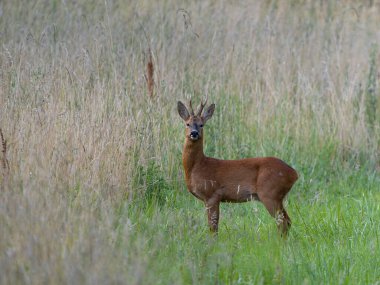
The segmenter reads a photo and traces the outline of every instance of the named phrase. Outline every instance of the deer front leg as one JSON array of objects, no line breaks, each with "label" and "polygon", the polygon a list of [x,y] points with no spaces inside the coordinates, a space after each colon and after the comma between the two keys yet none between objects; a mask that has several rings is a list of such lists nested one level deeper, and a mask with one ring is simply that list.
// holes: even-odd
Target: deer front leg
[{"label": "deer front leg", "polygon": [[218,229],[219,215],[219,206],[220,202],[218,201],[212,201],[212,200],[206,202],[206,208],[208,216],[208,221],[209,227],[211,232],[217,233]]}]

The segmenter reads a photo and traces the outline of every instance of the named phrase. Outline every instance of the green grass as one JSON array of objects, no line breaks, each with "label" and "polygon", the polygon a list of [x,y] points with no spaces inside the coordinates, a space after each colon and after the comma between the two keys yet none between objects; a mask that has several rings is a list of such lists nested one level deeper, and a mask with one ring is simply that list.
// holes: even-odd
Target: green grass
[{"label": "green grass", "polygon": [[[1,1],[0,6],[0,125],[8,149],[0,154],[0,284],[380,284],[380,205],[380,127],[379,41],[380,12],[376,1],[252,1],[227,2],[201,1],[105,1],[98,3],[87,1]],[[185,128],[176,110],[176,101],[193,98],[194,105],[207,95],[217,106],[214,115],[205,128],[205,150],[207,155],[227,159],[261,156],[277,156],[295,168],[301,176],[286,199],[286,208],[292,220],[292,227],[286,239],[280,238],[274,221],[260,203],[222,204],[219,237],[209,234],[204,205],[186,191],[181,159]],[[149,48],[153,53],[155,96],[150,98],[144,78]]]},{"label": "green grass", "polygon": [[315,194],[313,199],[305,198],[310,195],[299,194],[303,189],[302,185],[297,185],[289,198],[287,207],[293,221],[292,229],[286,241],[277,234],[275,224],[262,205],[256,203],[236,204],[222,204],[220,233],[216,239],[207,231],[205,211],[202,204],[184,192],[164,207],[152,207],[148,212],[138,207],[129,208],[131,223],[136,225],[131,229],[134,242],[140,245],[142,236],[146,243],[141,249],[144,255],[149,255],[148,268],[159,275],[147,274],[144,282],[150,283],[209,284],[351,284],[359,283],[374,284],[379,280],[380,272],[377,265],[380,261],[378,252],[380,223],[377,218],[380,211],[377,189],[378,180],[360,174],[353,174],[361,182],[351,186],[352,190],[338,195],[335,189],[349,187],[352,176],[343,177],[329,185],[328,189]]}]

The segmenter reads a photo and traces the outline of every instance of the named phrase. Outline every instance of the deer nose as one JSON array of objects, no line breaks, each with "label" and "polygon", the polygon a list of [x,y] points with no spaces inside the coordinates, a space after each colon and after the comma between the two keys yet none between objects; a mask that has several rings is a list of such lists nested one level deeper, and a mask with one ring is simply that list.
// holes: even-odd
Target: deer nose
[{"label": "deer nose", "polygon": [[191,131],[190,136],[194,138],[197,137],[198,137],[198,131]]}]

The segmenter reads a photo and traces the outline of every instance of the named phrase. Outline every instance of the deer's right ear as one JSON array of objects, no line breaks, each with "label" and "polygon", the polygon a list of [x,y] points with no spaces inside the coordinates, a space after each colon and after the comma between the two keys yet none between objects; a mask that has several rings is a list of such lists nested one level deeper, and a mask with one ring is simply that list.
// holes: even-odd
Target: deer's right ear
[{"label": "deer's right ear", "polygon": [[190,115],[186,107],[182,102],[178,101],[177,106],[178,112],[181,118],[186,121],[189,119]]}]

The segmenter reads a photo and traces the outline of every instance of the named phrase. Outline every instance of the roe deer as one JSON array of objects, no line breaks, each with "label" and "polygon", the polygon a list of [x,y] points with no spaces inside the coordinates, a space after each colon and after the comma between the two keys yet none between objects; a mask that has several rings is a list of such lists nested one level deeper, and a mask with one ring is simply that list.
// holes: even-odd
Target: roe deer
[{"label": "roe deer", "polygon": [[190,193],[205,203],[208,216],[208,222],[211,232],[218,232],[219,212],[219,206],[220,202],[237,202],[237,203],[255,200],[262,202],[268,211],[276,220],[278,228],[282,234],[286,234],[291,225],[291,221],[283,205],[284,198],[298,178],[298,174],[295,170],[280,159],[272,157],[250,158],[235,160],[221,160],[205,156],[203,150],[203,128],[205,124],[212,116],[216,105],[212,104],[202,113],[207,101],[201,104],[196,114],[194,113],[190,99],[189,110],[182,102],[178,101],[178,112],[181,118],[185,121],[186,127],[186,137],[182,157],[187,187]]}]

